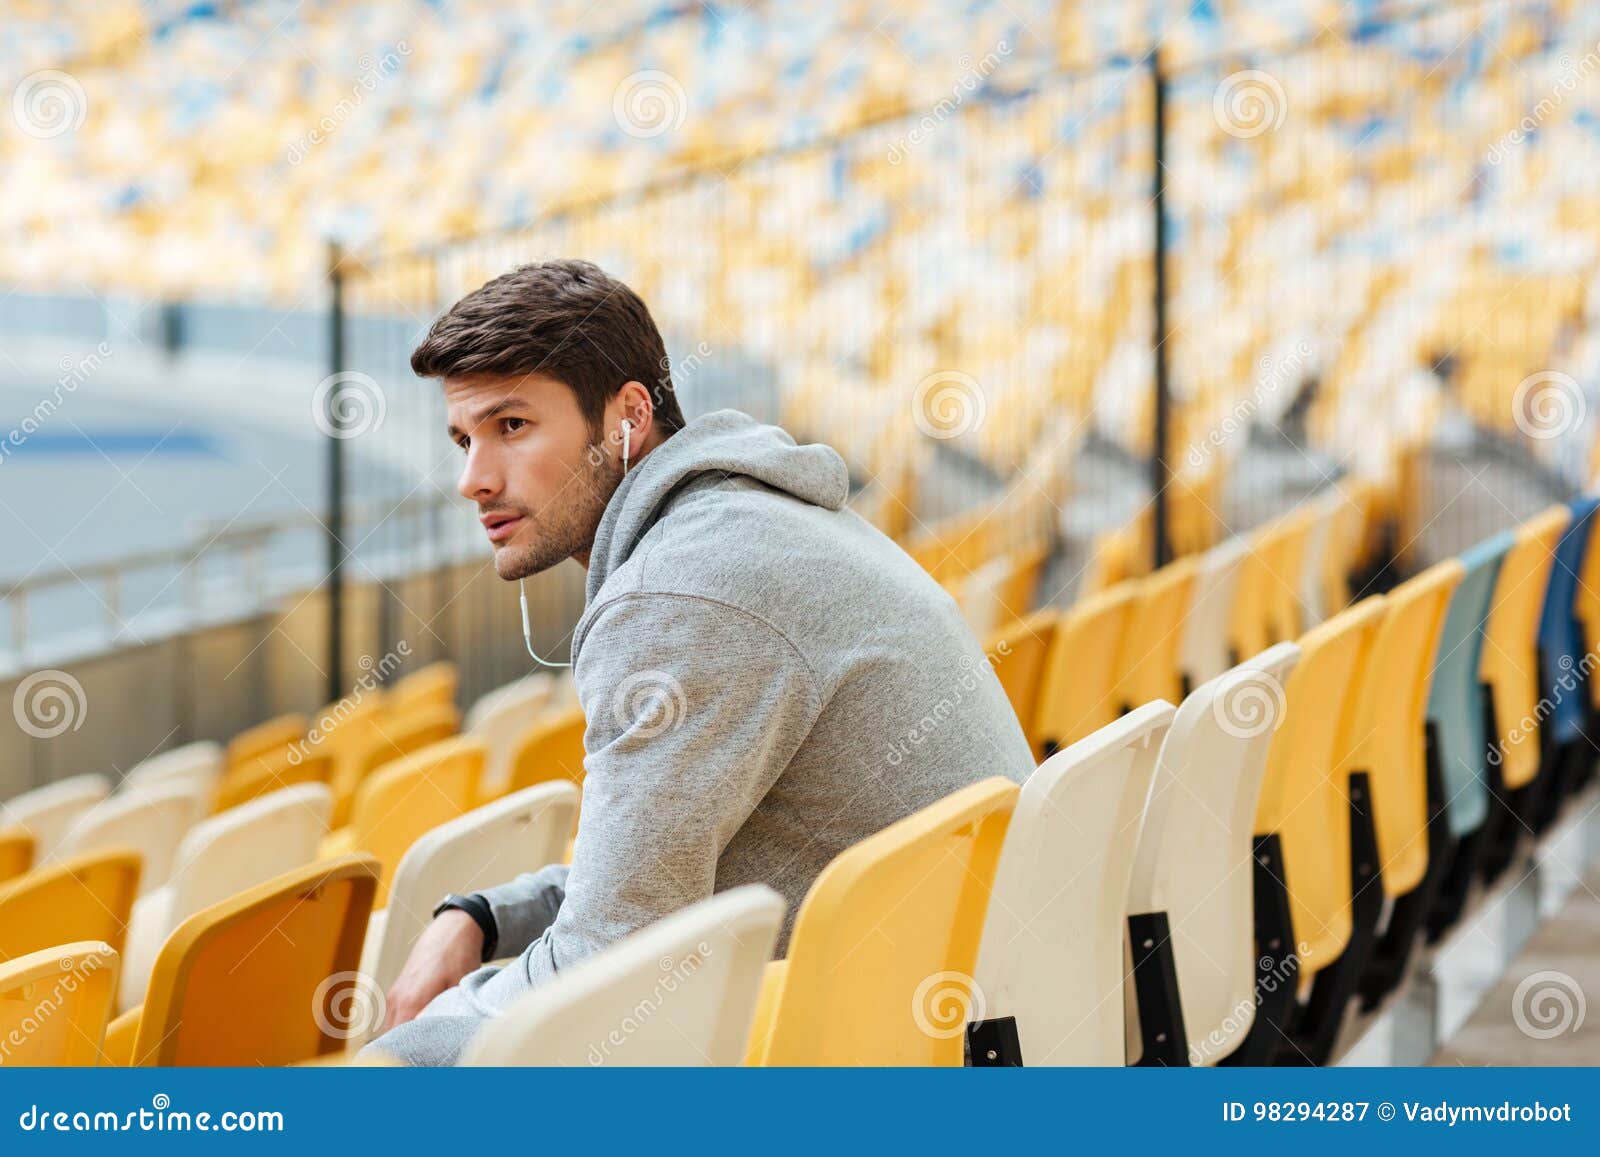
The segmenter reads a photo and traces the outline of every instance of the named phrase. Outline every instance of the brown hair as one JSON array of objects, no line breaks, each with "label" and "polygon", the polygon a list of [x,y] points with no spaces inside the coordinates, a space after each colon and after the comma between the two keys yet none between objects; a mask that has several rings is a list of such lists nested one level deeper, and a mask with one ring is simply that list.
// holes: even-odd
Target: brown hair
[{"label": "brown hair", "polygon": [[669,360],[659,332],[644,302],[629,288],[586,260],[559,260],[519,266],[460,299],[436,321],[411,356],[412,370],[421,377],[518,376],[536,372],[555,378],[571,388],[592,432],[598,433],[606,405],[627,381],[639,381],[651,392],[655,420],[665,437],[681,429],[685,421],[672,385]]}]

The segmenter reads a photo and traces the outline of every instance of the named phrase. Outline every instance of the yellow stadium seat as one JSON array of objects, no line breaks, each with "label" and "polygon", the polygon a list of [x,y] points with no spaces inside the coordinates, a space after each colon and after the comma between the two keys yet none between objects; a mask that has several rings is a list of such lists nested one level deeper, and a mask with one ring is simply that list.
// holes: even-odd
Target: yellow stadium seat
[{"label": "yellow stadium seat", "polygon": [[400,714],[385,714],[347,746],[335,752],[332,777],[329,781],[334,793],[333,825],[338,828],[349,822],[350,810],[359,787],[374,771],[393,760],[454,736],[459,728],[459,714],[452,705],[424,704],[415,710]]},{"label": "yellow stadium seat", "polygon": [[1117,666],[1120,645],[1139,587],[1130,581],[1085,599],[1060,614],[1045,660],[1030,738],[1036,759],[1042,760],[1059,748],[1075,743],[1118,717],[1121,706],[1117,696]]},{"label": "yellow stadium seat", "polygon": [[1295,641],[1301,631],[1303,614],[1299,599],[1308,544],[1314,528],[1318,511],[1314,503],[1307,503],[1276,520],[1253,537],[1250,549],[1241,562],[1230,617],[1233,646],[1239,659],[1251,658],[1276,642]]},{"label": "yellow stadium seat", "polygon": [[1128,710],[1160,698],[1178,704],[1187,695],[1188,681],[1180,663],[1184,621],[1188,612],[1199,564],[1199,556],[1189,556],[1174,561],[1136,582],[1136,593],[1127,614],[1127,620],[1118,651],[1116,701]]},{"label": "yellow stadium seat", "polygon": [[471,807],[487,755],[487,746],[480,740],[453,737],[386,764],[361,784],[355,796],[349,824],[327,835],[319,852],[325,858],[357,851],[374,857],[383,868],[374,905],[383,907],[390,882],[407,849],[426,832],[463,814]]},{"label": "yellow stadium seat", "polygon": [[[1499,767],[1505,789],[1515,790],[1527,785],[1538,772],[1540,755],[1536,726],[1540,687],[1537,653],[1538,626],[1554,552],[1569,521],[1571,512],[1563,504],[1549,507],[1514,530],[1514,542],[1502,562],[1484,631],[1484,641],[1479,667],[1481,679],[1492,688],[1496,733],[1489,737],[1500,754]],[[1507,819],[1504,802],[1492,806],[1490,823],[1500,823]]]},{"label": "yellow stadium seat", "polygon": [[371,1018],[378,997],[355,976],[378,881],[379,865],[369,856],[350,856],[297,869],[193,915],[172,932],[156,960],[144,1003],[117,1018],[107,1031],[102,1061],[109,1064],[176,1066],[278,1066],[341,1051],[356,1022]]},{"label": "yellow stadium seat", "polygon": [[22,875],[28,871],[32,863],[34,846],[33,836],[24,828],[16,826],[0,830],[0,883],[4,883]]},{"label": "yellow stadium seat", "polygon": [[0,886],[0,960],[10,960],[53,946],[86,940],[103,941],[120,953],[138,887],[140,861],[137,853],[129,849],[103,849],[37,868]]},{"label": "yellow stadium seat", "polygon": [[282,788],[307,783],[326,783],[332,773],[334,765],[332,752],[319,747],[303,751],[295,748],[286,747],[269,754],[264,754],[242,762],[224,775],[211,802],[210,813],[214,815]]},{"label": "yellow stadium seat", "polygon": [[989,639],[985,646],[988,659],[1025,733],[1031,733],[1045,660],[1055,631],[1058,614],[1050,609],[1035,613]]},{"label": "yellow stadium seat", "polygon": [[581,708],[570,708],[551,715],[533,724],[524,731],[512,757],[510,777],[504,792],[518,791],[542,783],[565,779],[581,787],[584,780],[584,739],[586,724]]},{"label": "yellow stadium seat", "polygon": [[245,762],[280,751],[305,736],[307,729],[307,719],[299,713],[288,713],[271,719],[237,734],[224,748],[224,770],[230,770]]},{"label": "yellow stadium seat", "polygon": [[[1304,988],[1312,974],[1333,964],[1349,943],[1352,927],[1349,844],[1349,804],[1340,789],[1336,771],[1344,736],[1349,734],[1357,678],[1387,606],[1381,596],[1362,601],[1305,634],[1298,641],[1302,656],[1284,686],[1281,722],[1273,736],[1255,822],[1257,848],[1256,895],[1258,933],[1278,943],[1257,943],[1263,972],[1284,970]],[[1277,999],[1260,1003],[1252,1029],[1230,1063],[1264,1063],[1288,1036],[1287,1018],[1293,1009],[1293,983],[1281,976],[1274,988]]]},{"label": "yellow stadium seat", "polygon": [[117,983],[118,955],[110,945],[95,940],[60,944],[0,964],[0,1066],[67,1066],[92,1067],[97,1063]]},{"label": "yellow stadium seat", "polygon": [[1019,790],[1016,784],[999,777],[976,783],[896,823],[838,855],[813,884],[796,919],[786,960],[770,965],[746,1059],[763,1065],[961,1065],[967,1018],[972,1010],[971,984],[996,864]]},{"label": "yellow stadium seat", "polygon": [[384,698],[385,710],[392,717],[403,715],[425,707],[453,707],[459,682],[459,673],[455,662],[444,660],[427,665],[403,677],[387,688]]}]

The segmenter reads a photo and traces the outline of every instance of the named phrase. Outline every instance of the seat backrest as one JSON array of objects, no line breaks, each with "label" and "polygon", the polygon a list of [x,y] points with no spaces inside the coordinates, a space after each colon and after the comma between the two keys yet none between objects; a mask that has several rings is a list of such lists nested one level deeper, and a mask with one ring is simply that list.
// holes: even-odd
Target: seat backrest
[{"label": "seat backrest", "polygon": [[559,780],[518,791],[477,808],[425,832],[408,847],[395,870],[382,929],[368,971],[384,992],[391,986],[440,897],[449,892],[463,894],[504,882],[523,872],[560,862],[576,822],[580,793],[574,784]]},{"label": "seat backrest", "polygon": [[209,741],[197,741],[154,756],[143,761],[128,772],[118,790],[125,792],[137,788],[148,788],[174,781],[192,783],[197,791],[208,795],[220,778],[223,770],[223,751],[219,744]]},{"label": "seat backrest", "polygon": [[489,753],[482,784],[483,792],[491,797],[503,793],[510,776],[511,762],[517,742],[524,730],[539,717],[551,697],[552,681],[548,676],[540,675],[525,678],[491,692],[476,702],[468,712],[463,727],[463,733],[482,740],[488,745]]},{"label": "seat backrest", "polygon": [[[1600,536],[1591,532],[1582,555],[1582,564],[1577,568],[1578,580],[1573,607],[1582,635],[1582,654],[1600,655]],[[1600,712],[1600,671],[1591,671],[1588,683],[1590,702]],[[1588,518],[1592,527],[1594,516],[1592,512]]]},{"label": "seat backrest", "polygon": [[782,898],[765,886],[749,885],[726,891],[666,917],[566,971],[554,982],[525,995],[485,1025],[468,1047],[461,1063],[468,1066],[733,1066],[742,1060],[763,978],[785,912]]},{"label": "seat backrest", "polygon": [[544,782],[567,781],[581,786],[584,778],[584,739],[586,724],[582,708],[574,707],[545,716],[523,729],[515,749],[507,791],[518,791]]},{"label": "seat backrest", "polygon": [[1451,600],[1440,637],[1428,703],[1428,720],[1434,724],[1449,827],[1457,838],[1480,827],[1488,813],[1486,767],[1488,739],[1479,671],[1486,622],[1501,562],[1514,541],[1511,533],[1501,532],[1461,553],[1464,574]]},{"label": "seat backrest", "polygon": [[337,747],[333,775],[330,781],[334,793],[333,826],[341,827],[348,823],[355,797],[363,782],[379,768],[458,734],[459,714],[452,705],[423,703],[402,713],[386,712],[366,722],[348,738],[346,743]]},{"label": "seat backrest", "polygon": [[1255,535],[1241,564],[1230,615],[1230,638],[1240,659],[1249,658],[1277,642],[1293,640],[1301,633],[1303,610],[1300,604],[1301,577],[1304,571],[1306,547],[1318,512],[1315,504],[1304,504],[1277,519]]},{"label": "seat backrest", "polygon": [[1591,547],[1592,529],[1600,498],[1582,495],[1570,504],[1571,519],[1558,544],[1540,617],[1538,646],[1542,664],[1540,689],[1549,695],[1551,708],[1546,725],[1552,728],[1552,737],[1557,744],[1581,741],[1586,721],[1586,703],[1578,691],[1579,678],[1600,679],[1600,674],[1592,670],[1595,660],[1586,658],[1590,653],[1579,616],[1580,578]]},{"label": "seat backrest", "polygon": [[768,1034],[751,1045],[755,1061],[769,1065],[860,1065],[961,1066],[966,1023],[974,1007],[962,999],[969,995],[994,870],[1019,787],[997,776],[969,786],[909,816],[840,853],[814,881],[796,919]]},{"label": "seat backrest", "polygon": [[62,839],[59,850],[65,856],[117,845],[138,850],[144,863],[140,875],[141,893],[166,882],[171,870],[173,853],[187,832],[204,814],[204,801],[195,795],[191,785],[180,780],[147,788],[137,788],[109,796],[80,816]]},{"label": "seat backrest", "polygon": [[1514,542],[1502,561],[1486,621],[1479,677],[1492,688],[1497,734],[1489,737],[1497,752],[1506,786],[1512,790],[1525,786],[1538,772],[1540,758],[1536,721],[1541,693],[1538,663],[1538,628],[1557,546],[1571,516],[1567,507],[1559,504],[1541,512],[1514,530]]},{"label": "seat backrest", "polygon": [[1184,673],[1181,667],[1182,624],[1190,606],[1198,560],[1192,557],[1175,560],[1137,581],[1138,592],[1121,639],[1118,657],[1118,688],[1116,695],[1121,705],[1131,707],[1162,698],[1175,703],[1183,698]]},{"label": "seat backrest", "polygon": [[[1166,912],[1191,1057],[1206,1064],[1229,1054],[1251,1025],[1256,967],[1252,885],[1253,827],[1272,734],[1284,718],[1285,684],[1300,656],[1297,644],[1282,642],[1194,689],[1178,708],[1161,747],[1129,887],[1128,916]],[[1129,1060],[1135,1060],[1139,1039],[1129,1023]]]},{"label": "seat backrest", "polygon": [[1381,596],[1363,600],[1310,631],[1299,640],[1301,657],[1285,684],[1285,719],[1272,738],[1256,819],[1255,833],[1278,835],[1303,976],[1332,964],[1348,942],[1351,929],[1350,899],[1349,802],[1339,788],[1336,775],[1341,741],[1348,730],[1357,678],[1387,606]]},{"label": "seat backrest", "polygon": [[1190,610],[1182,624],[1179,648],[1179,665],[1198,685],[1224,673],[1232,666],[1229,621],[1241,563],[1248,550],[1247,539],[1235,534],[1200,556],[1192,589]]},{"label": "seat backrest", "polygon": [[326,784],[302,783],[264,794],[196,824],[183,839],[173,860],[171,918],[174,924],[201,910],[315,859],[319,842],[327,831],[332,798]]},{"label": "seat backrest", "polygon": [[1296,597],[1301,610],[1301,627],[1306,630],[1316,625],[1341,607],[1325,607],[1326,576],[1329,557],[1341,548],[1339,537],[1343,514],[1351,508],[1336,485],[1307,502],[1310,510]]},{"label": "seat backrest", "polygon": [[1030,730],[1036,709],[1045,661],[1059,617],[1054,610],[1047,609],[1033,613],[988,639],[985,644],[985,652],[1025,734]]},{"label": "seat backrest", "polygon": [[453,706],[460,675],[455,662],[442,660],[427,665],[401,678],[385,690],[384,701],[386,712],[394,718],[424,707]]},{"label": "seat backrest", "polygon": [[334,766],[334,753],[325,746],[318,745],[304,750],[287,748],[242,762],[229,770],[218,784],[210,808],[212,815],[219,814],[260,797],[298,784],[326,783],[332,774]]},{"label": "seat backrest", "polygon": [[0,828],[0,884],[25,874],[31,868],[33,861],[34,840],[32,835],[25,827],[15,826]]},{"label": "seat backrest", "polygon": [[107,796],[112,788],[109,779],[98,773],[89,773],[63,779],[23,793],[0,805],[0,826],[21,826],[28,830],[34,841],[34,863],[43,864],[54,854],[61,840],[77,818]]},{"label": "seat backrest", "polygon": [[422,834],[465,813],[472,805],[488,750],[481,740],[459,737],[430,745],[417,752],[390,762],[365,780],[357,792],[350,814],[351,850],[373,855],[383,866],[375,903],[381,907],[386,901],[388,884],[406,852]]},{"label": "seat backrest", "polygon": [[1060,614],[1045,661],[1030,739],[1036,758],[1043,758],[1047,747],[1053,749],[1073,744],[1117,718],[1121,707],[1117,694],[1117,668],[1120,643],[1139,589],[1136,581],[1129,581],[1083,599]]},{"label": "seat backrest", "polygon": [[0,960],[8,960],[57,945],[84,940],[103,941],[119,952],[125,940],[128,921],[138,889],[140,856],[132,849],[102,849],[37,867],[21,877],[0,886]]},{"label": "seat backrest", "polygon": [[1350,732],[1342,738],[1337,785],[1347,795],[1350,774],[1364,771],[1368,777],[1385,894],[1402,896],[1420,884],[1428,863],[1428,809],[1425,717],[1438,645],[1449,603],[1466,570],[1458,559],[1446,559],[1390,591],[1385,597],[1387,609],[1374,638],[1371,656],[1360,668]]},{"label": "seat backrest", "polygon": [[1049,758],[1023,783],[996,869],[975,975],[985,1018],[1015,1017],[1022,1058],[1027,1065],[1119,1065],[1124,1064],[1123,947],[1130,879],[1156,760],[1174,713],[1172,705],[1161,701],[1144,705]]},{"label": "seat backrest", "polygon": [[370,1021],[376,994],[360,982],[356,969],[377,883],[378,865],[368,856],[347,856],[298,868],[189,917],[171,933],[155,962],[132,1050],[134,1065],[284,1065],[342,1049],[352,1023]]},{"label": "seat backrest", "polygon": [[84,940],[49,948],[0,964],[0,1066],[95,1067],[98,1063],[100,1046],[110,1015],[117,981],[118,955],[107,943]]},{"label": "seat backrest", "polygon": [[231,769],[244,762],[279,751],[305,736],[308,724],[305,716],[299,713],[285,713],[236,734],[226,745],[224,753],[225,769]]}]

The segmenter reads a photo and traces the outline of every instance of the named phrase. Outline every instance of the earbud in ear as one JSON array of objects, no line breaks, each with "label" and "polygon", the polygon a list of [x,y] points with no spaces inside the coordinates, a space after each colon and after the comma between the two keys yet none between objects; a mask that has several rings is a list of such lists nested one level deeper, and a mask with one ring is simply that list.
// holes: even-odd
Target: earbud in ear
[{"label": "earbud in ear", "polygon": [[632,425],[629,420],[623,419],[621,423],[622,439],[622,467],[625,474],[629,461],[631,448],[630,443]]}]

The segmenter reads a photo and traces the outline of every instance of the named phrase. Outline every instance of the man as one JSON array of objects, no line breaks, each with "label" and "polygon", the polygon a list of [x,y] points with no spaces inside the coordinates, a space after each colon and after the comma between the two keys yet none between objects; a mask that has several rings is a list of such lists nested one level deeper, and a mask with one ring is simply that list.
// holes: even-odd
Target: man
[{"label": "man", "polygon": [[442,904],[389,994],[390,1030],[370,1046],[413,1064],[452,1064],[485,1017],[624,936],[719,890],[761,881],[784,895],[789,911],[779,952],[810,883],[840,851],[965,785],[999,774],[1021,781],[1033,767],[1029,747],[994,675],[951,599],[896,545],[847,508],[848,471],[831,447],[805,445],[736,411],[717,411],[686,424],[672,388],[664,345],[644,302],[588,262],[559,261],[520,267],[466,296],[436,321],[411,360],[417,375],[443,379],[451,437],[465,453],[459,491],[478,505],[501,579],[518,580],[573,557],[587,568],[586,605],[570,645],[575,683],[587,721],[583,808],[571,864],[542,866],[498,887]]}]

